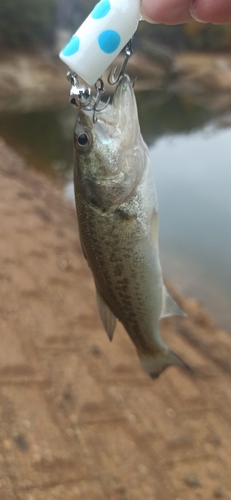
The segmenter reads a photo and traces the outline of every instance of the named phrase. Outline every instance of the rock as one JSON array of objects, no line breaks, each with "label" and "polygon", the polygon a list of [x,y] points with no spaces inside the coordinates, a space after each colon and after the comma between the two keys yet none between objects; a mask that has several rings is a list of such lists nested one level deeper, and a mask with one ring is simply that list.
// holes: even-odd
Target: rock
[{"label": "rock", "polygon": [[189,486],[193,488],[196,488],[201,487],[201,482],[198,476],[193,474],[189,474],[185,479],[185,483]]}]

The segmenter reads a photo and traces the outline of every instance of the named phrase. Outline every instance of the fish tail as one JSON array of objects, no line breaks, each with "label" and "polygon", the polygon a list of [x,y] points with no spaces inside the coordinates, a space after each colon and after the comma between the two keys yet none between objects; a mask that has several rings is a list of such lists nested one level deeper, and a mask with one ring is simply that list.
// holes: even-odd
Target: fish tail
[{"label": "fish tail", "polygon": [[143,354],[138,351],[139,358],[144,371],[146,371],[152,379],[156,378],[167,368],[172,365],[179,366],[191,372],[191,368],[178,356],[174,352],[167,348],[158,352],[152,356]]}]

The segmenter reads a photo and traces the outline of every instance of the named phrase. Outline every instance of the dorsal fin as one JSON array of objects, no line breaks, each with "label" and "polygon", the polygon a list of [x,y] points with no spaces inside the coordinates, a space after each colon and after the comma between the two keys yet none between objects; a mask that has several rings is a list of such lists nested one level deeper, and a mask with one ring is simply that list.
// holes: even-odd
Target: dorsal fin
[{"label": "dorsal fin", "polygon": [[98,289],[96,288],[97,299],[97,303],[100,316],[101,319],[105,329],[110,341],[112,341],[115,328],[116,324],[116,318],[107,305]]},{"label": "dorsal fin", "polygon": [[160,318],[177,315],[178,316],[185,316],[185,314],[170,295],[167,290],[165,286],[163,284],[162,304],[162,308]]}]

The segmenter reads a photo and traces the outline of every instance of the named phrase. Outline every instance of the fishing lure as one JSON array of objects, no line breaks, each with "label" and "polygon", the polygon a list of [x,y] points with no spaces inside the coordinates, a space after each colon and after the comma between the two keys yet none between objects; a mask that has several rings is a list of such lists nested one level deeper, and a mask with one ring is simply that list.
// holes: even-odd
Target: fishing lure
[{"label": "fishing lure", "polygon": [[101,0],[94,9],[61,52],[60,57],[69,67],[73,71],[89,85],[94,85],[132,37],[137,29],[139,21],[141,17],[140,10],[140,0]]}]

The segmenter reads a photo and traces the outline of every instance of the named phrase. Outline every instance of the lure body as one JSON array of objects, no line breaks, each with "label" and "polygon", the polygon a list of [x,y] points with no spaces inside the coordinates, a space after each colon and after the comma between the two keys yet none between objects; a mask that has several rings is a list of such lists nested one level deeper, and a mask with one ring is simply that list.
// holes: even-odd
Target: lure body
[{"label": "lure body", "polygon": [[60,52],[60,58],[79,76],[89,85],[93,85],[109,66],[131,38],[137,29],[140,18],[140,0],[101,0],[95,7],[92,12],[71,39],[64,49]]}]

